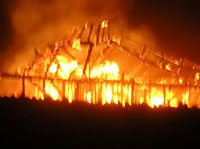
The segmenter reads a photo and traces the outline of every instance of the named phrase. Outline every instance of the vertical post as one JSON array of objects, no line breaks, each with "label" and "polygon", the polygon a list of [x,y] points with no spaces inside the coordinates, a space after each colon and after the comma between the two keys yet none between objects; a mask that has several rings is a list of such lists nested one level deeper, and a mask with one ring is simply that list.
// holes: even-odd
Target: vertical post
[{"label": "vertical post", "polygon": [[166,102],[166,86],[164,84],[163,89],[163,93],[164,101],[164,105],[165,107],[167,103]]},{"label": "vertical post", "polygon": [[98,26],[97,35],[97,39],[96,43],[99,43],[99,39],[100,33],[101,25]]},{"label": "vertical post", "polygon": [[92,48],[93,50],[94,44],[92,42],[89,46],[89,48],[86,60],[84,66],[83,70],[83,74],[86,75],[87,64],[89,63],[91,54],[92,52]]},{"label": "vertical post", "polygon": [[80,39],[82,36],[85,29],[85,24],[82,28],[80,33],[78,37]]},{"label": "vertical post", "polygon": [[90,42],[91,35],[93,30],[93,24],[91,24],[90,30],[88,38],[88,42]]},{"label": "vertical post", "polygon": [[146,99],[147,89],[144,89],[144,104],[148,104],[147,103]]},{"label": "vertical post", "polygon": [[101,29],[103,30],[102,41],[103,43],[104,41],[105,37],[104,39],[105,33],[105,28]]},{"label": "vertical post", "polygon": [[190,101],[191,91],[191,87],[189,87],[188,93],[189,91],[188,95],[189,93],[188,98],[188,103],[187,107],[190,107]]},{"label": "vertical post", "polygon": [[149,101],[151,104],[151,83],[149,79],[149,92],[148,90],[149,94]]},{"label": "vertical post", "polygon": [[45,77],[43,80],[43,90],[44,100],[46,98],[45,85]]},{"label": "vertical post", "polygon": [[22,79],[22,95],[21,95],[23,99],[25,96],[25,79],[23,74]]},{"label": "vertical post", "polygon": [[135,93],[134,95],[135,87],[135,80],[133,80],[132,83],[132,90],[131,99],[132,103],[130,104],[135,104]]},{"label": "vertical post", "polygon": [[125,106],[124,101],[124,96],[123,91],[124,83],[122,78],[121,87],[121,102],[122,106]]},{"label": "vertical post", "polygon": [[[75,100],[79,101],[79,81],[76,81],[75,96]],[[84,98],[84,97],[83,96],[83,98]]]},{"label": "vertical post", "polygon": [[[169,85],[168,93],[170,94],[171,90],[171,85]],[[170,102],[171,100],[172,99],[168,100],[167,104],[169,105],[167,106],[170,106]]]},{"label": "vertical post", "polygon": [[65,97],[65,80],[63,80],[62,83],[62,99],[64,102],[66,98]]}]

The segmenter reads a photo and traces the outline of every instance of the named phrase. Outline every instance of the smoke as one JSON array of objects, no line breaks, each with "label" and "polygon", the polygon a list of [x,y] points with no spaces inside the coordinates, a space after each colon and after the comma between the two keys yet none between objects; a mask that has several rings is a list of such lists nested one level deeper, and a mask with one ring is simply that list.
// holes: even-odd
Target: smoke
[{"label": "smoke", "polygon": [[119,32],[124,31],[124,35],[144,43],[151,44],[158,49],[169,53],[176,56],[182,56],[200,63],[200,45],[197,43],[200,43],[200,13],[198,7],[198,1],[193,0],[189,2],[185,0],[165,0],[167,1],[153,0],[149,1],[143,0],[126,0],[122,1],[118,0],[61,0],[17,0],[3,1],[1,0],[0,6],[1,20],[0,30],[1,34],[0,39],[0,56],[1,62],[0,67],[0,71],[8,71],[12,72],[16,70],[17,66],[33,61],[35,57],[33,48],[37,48],[42,52],[48,45],[53,43],[61,38],[74,28],[73,27],[89,21],[90,22],[100,21],[104,19],[109,19],[113,22],[119,25]]},{"label": "smoke", "polygon": [[[13,1],[7,2],[2,2],[3,6],[12,8],[8,10],[3,10],[5,16],[8,21],[9,26],[1,26],[1,28],[7,28],[5,34],[10,36],[6,39],[3,37],[6,41],[3,45],[1,50],[0,57],[2,61],[0,67],[0,71],[8,71],[12,72],[16,70],[17,66],[33,61],[35,57],[33,49],[37,48],[41,52],[48,46],[46,45],[52,44],[61,38],[74,28],[74,26],[80,25],[86,22],[90,22],[100,21],[104,19],[116,19],[116,17],[120,17],[120,9],[117,1],[113,0],[109,1],[103,0],[99,1],[87,0],[55,0],[17,0]],[[12,41],[9,44],[9,40]]]},{"label": "smoke", "polygon": [[193,0],[190,1],[186,0],[153,0],[149,1],[143,0],[134,0],[134,4],[131,0],[127,0],[124,9],[127,18],[125,19],[129,20],[129,24],[130,28],[134,28],[143,24],[147,26],[153,34],[156,40],[157,47],[166,52],[176,56],[185,57],[193,61],[200,62],[200,27],[199,29],[200,23],[200,17],[199,0]]}]

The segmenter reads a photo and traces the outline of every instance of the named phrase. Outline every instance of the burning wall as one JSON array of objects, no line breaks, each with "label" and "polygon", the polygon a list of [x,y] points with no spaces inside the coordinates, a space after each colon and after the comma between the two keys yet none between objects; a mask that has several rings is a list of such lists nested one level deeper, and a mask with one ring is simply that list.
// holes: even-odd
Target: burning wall
[{"label": "burning wall", "polygon": [[[146,45],[141,44],[135,41],[113,34],[113,27],[107,19],[98,24],[87,23],[81,27],[74,28],[72,32],[56,43],[52,46],[47,47],[46,51],[42,54],[36,53],[36,61],[25,66],[20,66],[15,75],[6,74],[2,74],[1,84],[8,84],[8,78],[12,78],[10,83],[15,85],[14,90],[10,89],[10,93],[6,92],[4,88],[0,89],[2,95],[12,96],[14,91],[15,96],[17,97],[22,95],[31,99],[34,98],[43,100],[47,98],[61,101],[65,100],[69,102],[78,101],[83,101],[95,104],[99,103],[104,104],[109,103],[122,104],[122,106],[136,104],[146,104],[152,107],[164,106],[177,107],[180,103],[189,106],[187,107],[199,106],[199,65],[182,58],[176,59],[152,49]],[[17,81],[14,84],[13,78]]]}]

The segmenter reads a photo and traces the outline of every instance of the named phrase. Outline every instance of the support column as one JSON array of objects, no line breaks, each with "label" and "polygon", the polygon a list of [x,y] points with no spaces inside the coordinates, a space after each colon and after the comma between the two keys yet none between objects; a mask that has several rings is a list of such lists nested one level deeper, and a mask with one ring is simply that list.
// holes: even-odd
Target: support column
[{"label": "support column", "polygon": [[79,81],[76,82],[75,95],[75,100],[78,101],[79,101]]},{"label": "support column", "polygon": [[22,79],[22,92],[21,97],[24,98],[25,98],[25,78],[23,74]]},{"label": "support column", "polygon": [[47,80],[43,79],[43,95],[45,100],[46,96],[45,87],[45,85],[46,87],[45,82]]},{"label": "support column", "polygon": [[163,92],[164,102],[164,107],[167,106],[166,103],[167,105],[166,100],[166,86],[164,84],[163,88]]},{"label": "support column", "polygon": [[62,83],[62,100],[65,101],[66,100],[65,95],[65,80],[63,80]]},{"label": "support column", "polygon": [[135,89],[135,80],[133,80],[132,83],[132,89],[131,100],[131,104],[136,104],[135,99],[135,93],[134,95]]}]

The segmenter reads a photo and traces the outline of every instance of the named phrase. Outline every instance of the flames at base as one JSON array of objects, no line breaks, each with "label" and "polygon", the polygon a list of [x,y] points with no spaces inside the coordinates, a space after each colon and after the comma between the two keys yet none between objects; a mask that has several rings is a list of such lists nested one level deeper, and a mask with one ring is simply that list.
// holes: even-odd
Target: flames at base
[{"label": "flames at base", "polygon": [[132,105],[137,105],[146,104],[152,108],[157,107],[170,107],[177,108],[180,104],[185,105],[189,108],[196,107],[200,108],[199,104],[200,102],[199,94],[200,92],[200,88],[196,87],[189,87],[165,85],[151,84],[142,85],[138,83],[131,81],[120,81],[114,80],[106,81],[93,79],[87,80],[38,80],[38,81],[45,83],[43,92],[40,88],[40,91],[37,87],[33,93],[35,95],[30,95],[28,88],[26,91],[25,96],[29,98],[35,98],[38,100],[45,100],[49,96],[52,100],[59,101],[67,101],[70,103],[74,101],[87,102],[91,104],[119,104],[124,107],[127,105],[131,106]]}]

